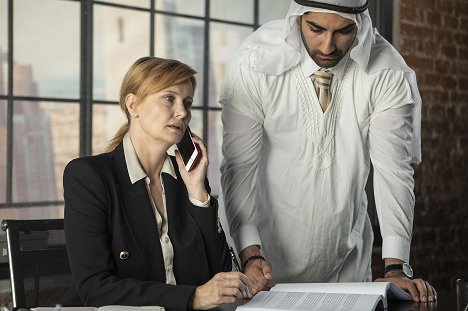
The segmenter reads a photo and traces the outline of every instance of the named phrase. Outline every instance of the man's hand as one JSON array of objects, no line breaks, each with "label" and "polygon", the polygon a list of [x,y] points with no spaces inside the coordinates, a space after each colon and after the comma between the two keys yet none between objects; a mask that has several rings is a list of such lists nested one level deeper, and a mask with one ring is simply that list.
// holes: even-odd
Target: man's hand
[{"label": "man's hand", "polygon": [[[250,279],[251,285],[252,294],[254,295],[260,291],[266,291],[273,287],[275,283],[273,279],[272,273],[272,269],[271,265],[267,260],[257,259],[253,259],[248,262],[243,268],[244,274]],[[260,255],[259,247],[255,245],[246,247],[241,253],[240,257],[243,264],[250,256]]]},{"label": "man's hand", "polygon": [[433,286],[432,286],[426,281],[422,279],[410,279],[403,274],[402,272],[398,271],[389,271],[384,277],[374,280],[377,282],[391,282],[397,285],[401,288],[409,292],[415,302],[432,302],[437,300],[437,293]]},{"label": "man's hand", "polygon": [[[375,281],[386,282],[391,282],[410,293],[412,297],[415,302],[431,302],[437,300],[437,293],[433,286],[432,286],[426,281],[422,279],[411,279],[406,276],[402,271],[396,270],[390,270],[385,274],[383,278],[376,279]],[[402,260],[394,258],[385,258],[385,266],[396,264],[401,264],[404,262]]]}]

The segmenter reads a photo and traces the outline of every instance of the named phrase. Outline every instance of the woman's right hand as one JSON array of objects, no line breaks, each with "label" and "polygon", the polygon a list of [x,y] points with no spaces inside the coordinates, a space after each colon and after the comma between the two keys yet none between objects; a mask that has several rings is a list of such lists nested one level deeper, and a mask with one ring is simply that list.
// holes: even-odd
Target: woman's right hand
[{"label": "woman's right hand", "polygon": [[207,172],[208,164],[208,152],[204,143],[202,139],[196,135],[192,133],[194,143],[198,145],[201,153],[201,157],[197,165],[190,172],[186,171],[185,166],[179,151],[176,151],[176,159],[181,176],[186,186],[188,193],[189,197],[204,202],[208,199],[209,196],[205,188],[205,180]]},{"label": "woman's right hand", "polygon": [[237,298],[252,298],[250,291],[250,287],[251,285],[249,279],[242,272],[222,272],[217,274],[206,283],[197,287],[190,302],[191,306],[190,307],[195,310],[205,310],[214,308],[222,304],[230,303],[234,303]]}]

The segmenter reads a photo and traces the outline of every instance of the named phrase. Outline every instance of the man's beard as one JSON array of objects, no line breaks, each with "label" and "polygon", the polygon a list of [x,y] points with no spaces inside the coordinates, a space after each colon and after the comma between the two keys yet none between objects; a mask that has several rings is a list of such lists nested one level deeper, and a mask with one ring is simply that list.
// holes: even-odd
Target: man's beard
[{"label": "man's beard", "polygon": [[[341,60],[346,53],[343,53],[343,51],[335,49],[334,53],[328,54],[326,55],[321,53],[318,49],[312,50],[310,50],[304,37],[304,35],[302,29],[301,30],[301,38],[304,46],[308,54],[319,67],[324,68],[330,68],[336,66]],[[330,56],[334,58],[335,59],[329,60],[325,60],[318,58],[321,56]]]}]

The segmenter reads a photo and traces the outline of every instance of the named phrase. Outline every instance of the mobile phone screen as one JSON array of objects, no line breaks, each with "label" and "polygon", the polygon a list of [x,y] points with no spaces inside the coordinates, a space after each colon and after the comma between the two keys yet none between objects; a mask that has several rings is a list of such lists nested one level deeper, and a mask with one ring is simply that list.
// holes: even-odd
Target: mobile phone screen
[{"label": "mobile phone screen", "polygon": [[201,155],[200,151],[194,142],[193,142],[190,129],[187,127],[182,139],[177,145],[179,151],[181,155],[185,165],[186,170],[189,171],[196,166]]}]

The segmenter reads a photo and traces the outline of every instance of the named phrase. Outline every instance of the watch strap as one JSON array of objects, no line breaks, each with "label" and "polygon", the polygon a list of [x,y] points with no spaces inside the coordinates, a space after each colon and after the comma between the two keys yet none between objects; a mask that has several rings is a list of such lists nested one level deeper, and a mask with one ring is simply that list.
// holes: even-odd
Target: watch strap
[{"label": "watch strap", "polygon": [[384,274],[386,274],[390,271],[398,271],[402,272],[405,276],[411,279],[413,278],[413,271],[411,266],[407,263],[403,262],[404,263],[396,264],[392,264],[385,267]]},{"label": "watch strap", "polygon": [[403,271],[403,264],[390,264],[392,265],[385,266],[384,274],[385,274],[390,271],[396,270],[404,272]]}]

